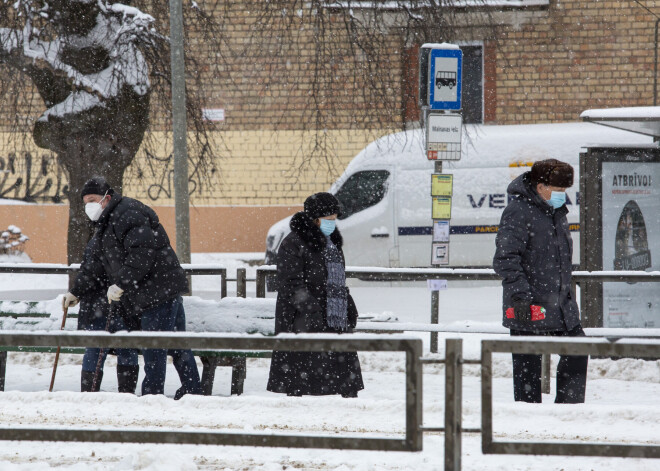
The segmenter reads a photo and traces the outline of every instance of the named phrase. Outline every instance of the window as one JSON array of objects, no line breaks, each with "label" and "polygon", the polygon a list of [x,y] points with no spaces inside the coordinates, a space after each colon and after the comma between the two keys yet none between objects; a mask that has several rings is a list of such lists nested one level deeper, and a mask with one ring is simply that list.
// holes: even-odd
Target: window
[{"label": "window", "polygon": [[342,207],[342,213],[339,219],[345,219],[356,213],[375,205],[383,199],[387,191],[387,187],[386,183],[389,176],[389,172],[384,170],[370,170],[368,171],[361,171],[351,175],[341,187],[335,195],[340,202]]},{"label": "window", "polygon": [[[486,109],[486,119],[484,119],[484,87],[494,88],[494,84],[488,81],[490,77],[485,77],[484,70],[484,45],[459,45],[463,53],[462,76],[462,112],[464,124],[475,123],[481,123],[494,120],[493,113],[488,114],[489,109]],[[404,66],[402,78],[403,108],[404,119],[407,123],[420,121],[420,110],[418,101],[419,45],[404,50]],[[455,77],[449,77],[447,72],[438,72],[434,80],[449,87],[455,85]],[[492,95],[488,89],[488,96]]]}]

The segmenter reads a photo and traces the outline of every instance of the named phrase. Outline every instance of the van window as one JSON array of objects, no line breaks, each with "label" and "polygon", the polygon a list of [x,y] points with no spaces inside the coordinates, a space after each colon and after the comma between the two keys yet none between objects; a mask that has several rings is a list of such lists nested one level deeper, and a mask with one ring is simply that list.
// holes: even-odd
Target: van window
[{"label": "van window", "polygon": [[370,170],[357,172],[348,178],[335,195],[340,202],[342,207],[342,213],[339,219],[344,219],[358,212],[375,205],[384,198],[387,188],[386,182],[389,176],[389,172],[384,170]]}]

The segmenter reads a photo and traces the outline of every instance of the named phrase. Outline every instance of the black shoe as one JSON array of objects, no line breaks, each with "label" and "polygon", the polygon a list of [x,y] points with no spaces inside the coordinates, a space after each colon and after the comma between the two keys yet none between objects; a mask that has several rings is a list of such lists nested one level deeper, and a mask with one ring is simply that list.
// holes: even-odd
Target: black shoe
[{"label": "black shoe", "polygon": [[296,390],[292,391],[287,391],[287,396],[295,397],[299,397],[303,396],[302,392],[299,390]]},{"label": "black shoe", "polygon": [[118,392],[121,393],[126,393],[135,394],[136,389],[138,380],[139,372],[139,365],[132,365],[126,366],[118,365],[117,370]]},{"label": "black shoe", "polygon": [[186,388],[182,386],[176,392],[174,396],[174,400],[180,400],[183,396],[188,394],[197,395],[202,395],[201,389],[200,391],[190,391],[186,389]]},{"label": "black shoe", "polygon": [[358,396],[358,392],[356,391],[352,391],[350,392],[346,392],[341,394],[342,397],[345,398],[357,398]]},{"label": "black shoe", "polygon": [[103,376],[103,371],[100,371],[94,388],[94,378],[95,372],[83,371],[81,373],[81,392],[99,392],[101,383]]}]

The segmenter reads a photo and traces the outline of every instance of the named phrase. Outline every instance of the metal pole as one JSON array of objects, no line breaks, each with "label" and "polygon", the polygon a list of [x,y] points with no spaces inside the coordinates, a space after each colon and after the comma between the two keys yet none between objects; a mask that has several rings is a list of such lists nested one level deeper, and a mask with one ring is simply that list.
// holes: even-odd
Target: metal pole
[{"label": "metal pole", "polygon": [[258,269],[257,268],[256,275],[256,298],[265,298],[266,290],[266,273]]},{"label": "metal pole", "polygon": [[542,393],[546,394],[550,394],[551,367],[551,354],[542,354],[542,376],[541,387]]},{"label": "metal pole", "polygon": [[173,143],[174,159],[174,183],[175,205],[176,239],[176,252],[181,263],[190,263],[189,191],[188,186],[187,149],[186,136],[187,132],[185,83],[184,41],[182,6],[182,0],[170,0],[170,31],[172,94]]},{"label": "metal pole", "polygon": [[462,427],[462,339],[447,339],[445,356],[446,360],[445,365],[445,455],[445,471],[460,471],[461,467],[462,435],[461,437]]},{"label": "metal pole", "polygon": [[246,268],[238,268],[236,276],[236,296],[239,297],[245,298],[247,289],[246,282]]},{"label": "metal pole", "polygon": [[658,33],[660,18],[658,18],[655,23],[655,29],[654,52],[654,74],[653,105],[656,106],[657,104],[657,85],[658,63]]},{"label": "metal pole", "polygon": [[[439,291],[431,291],[431,324],[438,324],[439,320]],[[438,332],[431,332],[430,347],[431,353],[438,353]]]}]

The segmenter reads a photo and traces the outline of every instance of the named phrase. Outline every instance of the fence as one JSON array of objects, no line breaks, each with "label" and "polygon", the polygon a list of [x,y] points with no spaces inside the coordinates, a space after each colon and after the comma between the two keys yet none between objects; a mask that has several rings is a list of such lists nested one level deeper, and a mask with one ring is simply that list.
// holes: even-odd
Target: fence
[{"label": "fence", "polygon": [[44,333],[11,333],[1,332],[0,345],[12,346],[79,347],[95,345],[101,348],[149,348],[243,350],[332,351],[405,351],[406,396],[405,403],[406,427],[404,439],[380,437],[342,437],[327,435],[305,436],[301,435],[233,433],[206,431],[170,431],[107,429],[78,429],[32,428],[22,427],[0,428],[0,440],[70,441],[191,444],[346,449],[397,451],[422,451],[422,370],[419,363],[423,353],[422,342],[419,338],[400,336],[385,337],[374,335],[316,335],[294,335],[274,337],[184,334],[152,332],[146,333],[115,334],[82,332],[66,333],[62,332]]},{"label": "fence", "polygon": [[[69,275],[77,273],[80,268],[80,264],[63,265],[65,264],[47,264],[25,263],[0,263],[0,273],[29,274],[50,274]],[[222,298],[227,297],[227,282],[232,280],[228,280],[227,275],[227,269],[217,265],[181,264],[187,276],[198,275],[221,275],[220,290]],[[243,283],[245,283],[245,277],[243,276]]]},{"label": "fence", "polygon": [[[656,338],[652,340],[621,341],[622,334],[603,329],[608,339],[533,339],[482,340],[481,360],[463,360],[461,339],[447,339],[445,359],[422,358],[421,340],[405,337],[327,335],[319,336],[296,335],[273,338],[234,337],[221,335],[129,334],[50,333],[46,334],[0,333],[0,344],[11,346],[82,346],[94,344],[100,347],[150,348],[167,346],[171,348],[285,350],[308,351],[315,350],[406,351],[406,439],[321,436],[298,436],[207,432],[163,432],[148,430],[68,430],[18,428],[0,429],[0,440],[106,441],[129,442],[211,444],[415,451],[422,450],[422,433],[427,432],[445,432],[445,469],[455,471],[461,468],[462,432],[482,433],[482,449],[485,454],[545,454],[579,456],[637,457],[660,458],[660,446],[649,445],[504,442],[493,441],[492,356],[493,352],[543,354],[549,360],[549,354],[594,355],[598,356],[660,358],[660,344],[658,332],[637,335]],[[499,278],[492,270],[484,269],[364,269],[347,267],[346,276],[374,281],[420,281],[440,278],[450,280],[493,280]],[[445,363],[445,427],[424,427],[422,417],[422,364]],[[482,425],[480,429],[462,429],[462,368],[463,364],[481,364]],[[585,272],[575,271],[573,281],[660,282],[660,272]],[[66,274],[75,272],[79,267],[58,265],[0,264],[0,272]],[[226,295],[226,268],[195,266],[184,266],[188,274],[221,274]],[[276,271],[271,265],[257,268],[257,297],[264,297],[266,276]],[[237,284],[245,286],[245,271],[237,274]]]},{"label": "fence", "polygon": [[486,454],[527,454],[550,455],[628,457],[660,458],[660,445],[637,445],[590,443],[583,444],[560,442],[547,443],[541,442],[528,443],[518,442],[497,442],[493,440],[492,367],[492,352],[528,354],[594,355],[606,357],[627,357],[660,358],[660,344],[658,339],[628,341],[601,339],[596,340],[580,338],[569,341],[564,340],[538,339],[531,341],[513,339],[505,340],[483,340],[481,352],[482,412],[482,451]]}]

